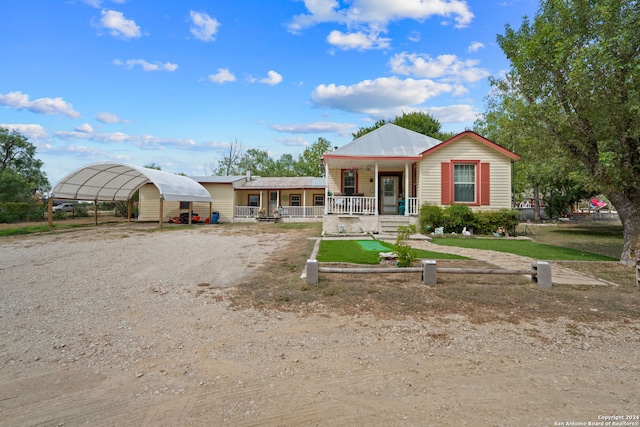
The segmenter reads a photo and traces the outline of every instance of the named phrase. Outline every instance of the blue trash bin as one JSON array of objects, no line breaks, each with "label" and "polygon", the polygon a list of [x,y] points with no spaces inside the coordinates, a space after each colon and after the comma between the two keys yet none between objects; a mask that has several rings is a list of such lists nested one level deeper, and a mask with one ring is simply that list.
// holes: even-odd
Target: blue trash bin
[{"label": "blue trash bin", "polygon": [[213,211],[212,214],[211,220],[211,224],[217,224],[219,220],[220,216],[219,212],[217,211]]}]

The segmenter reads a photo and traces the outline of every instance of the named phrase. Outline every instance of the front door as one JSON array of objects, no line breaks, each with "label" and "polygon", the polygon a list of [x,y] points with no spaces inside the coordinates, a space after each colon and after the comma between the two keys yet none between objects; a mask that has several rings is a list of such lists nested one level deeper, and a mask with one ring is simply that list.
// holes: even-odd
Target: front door
[{"label": "front door", "polygon": [[398,215],[398,199],[399,177],[395,176],[388,176],[386,177],[382,177],[381,194],[381,211],[382,215]]},{"label": "front door", "polygon": [[273,214],[274,210],[278,208],[278,192],[269,192],[269,209],[268,214],[269,216],[273,216]]}]

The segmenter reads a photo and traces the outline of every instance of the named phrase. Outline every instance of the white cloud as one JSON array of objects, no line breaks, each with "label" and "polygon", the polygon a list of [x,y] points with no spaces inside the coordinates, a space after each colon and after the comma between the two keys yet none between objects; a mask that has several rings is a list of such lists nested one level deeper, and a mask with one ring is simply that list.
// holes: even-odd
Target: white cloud
[{"label": "white cloud", "polygon": [[122,119],[118,116],[117,115],[106,112],[101,112],[97,114],[96,119],[100,122],[108,124],[119,123],[129,123],[129,121],[127,120]]},{"label": "white cloud", "polygon": [[412,19],[420,21],[436,16],[440,16],[448,19],[453,18],[456,27],[467,27],[474,17],[465,0],[404,0],[400,1],[378,0],[354,0],[347,2],[348,6],[341,9],[338,0],[304,0],[305,7],[309,13],[301,14],[294,16],[288,25],[289,32],[298,33],[317,24],[331,22],[344,24],[351,28],[363,25],[377,25],[386,26],[389,22],[407,19]]},{"label": "white cloud", "polygon": [[[95,8],[101,8],[102,6],[103,0],[83,0],[84,3]],[[111,0],[112,3],[121,4],[127,3],[126,2],[126,0]]]},{"label": "white cloud", "polygon": [[92,127],[92,126],[87,123],[85,123],[75,128],[76,131],[78,132],[89,133],[93,133],[94,131]]},{"label": "white cloud", "polygon": [[74,110],[72,104],[65,102],[61,97],[57,98],[41,98],[31,101],[29,100],[29,96],[19,91],[11,92],[4,95],[0,95],[0,105],[4,105],[18,110],[25,109],[32,112],[45,114],[46,115],[54,115],[59,114],[74,118],[80,117],[80,113]]},{"label": "white cloud", "polygon": [[122,12],[111,10],[103,10],[101,13],[101,18],[100,23],[102,28],[109,30],[112,36],[126,39],[137,38],[141,36],[140,27],[132,20],[125,18]]},{"label": "white cloud", "polygon": [[207,13],[201,12],[196,12],[192,10],[190,13],[191,20],[193,24],[189,31],[199,40],[206,41],[213,41],[220,25],[218,21],[214,18],[211,18]]},{"label": "white cloud", "polygon": [[305,147],[309,145],[309,144],[304,138],[297,136],[299,137],[283,138],[276,138],[275,140],[285,146],[294,147]]},{"label": "white cloud", "polygon": [[480,42],[475,41],[471,43],[471,44],[468,48],[468,52],[472,52],[470,53],[476,52],[485,47],[485,45],[484,44]]},{"label": "white cloud", "polygon": [[209,75],[208,78],[211,82],[215,83],[219,83],[232,82],[236,81],[236,77],[229,70],[225,68],[219,68],[217,73]]},{"label": "white cloud", "polygon": [[278,132],[289,133],[313,134],[322,133],[332,133],[347,137],[357,130],[355,125],[346,123],[330,122],[313,122],[315,123],[297,124],[275,124],[268,126],[273,130]]},{"label": "white cloud", "polygon": [[376,115],[383,111],[395,108],[420,104],[431,98],[441,94],[451,92],[456,88],[452,85],[439,83],[426,79],[417,80],[410,78],[402,80],[396,77],[380,78],[373,80],[366,80],[350,86],[331,84],[327,85],[323,84],[316,87],[312,94],[312,100],[316,106],[334,108],[346,111]]},{"label": "white cloud", "polygon": [[407,37],[409,41],[414,42],[419,42],[421,39],[421,33],[417,31],[414,31]]},{"label": "white cloud", "polygon": [[270,70],[267,77],[259,80],[259,82],[265,84],[273,86],[278,84],[282,82],[283,78],[280,74],[272,70]]},{"label": "white cloud", "polygon": [[131,69],[138,65],[141,66],[144,71],[164,71],[171,72],[175,71],[179,65],[168,62],[163,64],[158,62],[151,63],[143,59],[131,59],[124,61],[117,59],[113,61],[114,65],[123,66],[128,69]]},{"label": "white cloud", "polygon": [[459,60],[456,55],[440,55],[436,58],[432,58],[428,55],[424,54],[410,54],[406,52],[402,52],[393,56],[389,62],[392,72],[399,74],[421,78],[439,78],[445,81],[470,82],[475,82],[491,75],[487,70],[477,67],[480,61],[474,60]]},{"label": "white cloud", "polygon": [[335,29],[326,37],[329,44],[336,46],[343,50],[354,49],[362,50],[373,49],[385,49],[390,47],[390,38],[381,38],[377,32],[371,32],[367,34],[361,31],[358,32],[344,33]]},{"label": "white cloud", "polygon": [[104,144],[126,144],[134,146],[144,150],[163,150],[169,148],[184,149],[188,149],[192,151],[207,151],[214,147],[210,144],[201,144],[189,139],[181,139],[157,137],[152,135],[140,135],[134,136],[119,132],[110,132],[104,133],[96,132],[82,125],[73,131],[59,131],[54,133],[55,137],[62,140],[74,140],[79,139]]},{"label": "white cloud", "polygon": [[425,110],[444,124],[449,123],[457,123],[474,122],[480,113],[474,110],[471,105],[463,104],[459,104],[457,105],[451,105],[443,107],[431,107]]},{"label": "white cloud", "polygon": [[24,136],[30,139],[43,139],[48,137],[44,127],[38,124],[0,124],[0,128],[1,127],[11,130],[15,130]]}]

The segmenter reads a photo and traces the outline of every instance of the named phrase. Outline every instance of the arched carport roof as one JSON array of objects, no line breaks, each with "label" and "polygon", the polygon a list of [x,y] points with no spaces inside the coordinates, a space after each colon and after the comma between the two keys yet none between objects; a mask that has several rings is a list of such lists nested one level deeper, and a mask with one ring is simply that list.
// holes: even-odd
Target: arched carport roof
[{"label": "arched carport roof", "polygon": [[130,199],[135,191],[145,184],[152,183],[159,189],[161,200],[170,201],[203,202],[212,202],[211,195],[202,185],[187,177],[147,168],[112,162],[104,162],[89,165],[81,168],[64,177],[54,188],[50,198],[58,199],[108,201],[126,201]]}]

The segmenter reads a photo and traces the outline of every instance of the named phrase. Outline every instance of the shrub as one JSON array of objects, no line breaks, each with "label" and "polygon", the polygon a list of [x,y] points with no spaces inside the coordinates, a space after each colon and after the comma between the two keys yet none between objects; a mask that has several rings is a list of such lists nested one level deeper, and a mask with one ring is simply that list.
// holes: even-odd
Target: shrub
[{"label": "shrub", "polygon": [[419,223],[420,225],[420,230],[424,233],[428,234],[432,232],[436,227],[440,227],[442,225],[443,211],[440,206],[427,204],[426,203],[421,206],[420,211]]},{"label": "shrub", "polygon": [[18,203],[10,202],[0,203],[0,223],[8,223],[29,220],[42,220],[44,217],[44,212],[46,208],[43,204],[22,202]]},{"label": "shrub", "polygon": [[504,227],[510,234],[515,234],[515,229],[519,222],[520,214],[518,210],[505,209],[501,209],[496,211],[485,211],[476,213],[477,219],[475,233],[480,234],[490,234],[496,231],[500,227]]},{"label": "shrub", "polygon": [[429,234],[438,227],[444,227],[445,233],[460,233],[465,226],[468,229],[473,229],[474,234],[490,234],[496,231],[500,227],[504,227],[510,234],[515,234],[515,229],[519,222],[520,214],[519,210],[503,209],[492,211],[486,211],[474,212],[468,205],[450,205],[443,209],[440,206],[425,204],[420,207],[420,228],[423,233]]},{"label": "shrub", "polygon": [[408,226],[398,226],[398,231],[396,242],[394,246],[394,251],[397,255],[397,263],[398,267],[410,267],[415,261],[417,257],[414,249],[410,247],[407,241],[410,235],[416,233],[416,229],[414,225],[410,225]]},{"label": "shrub", "polygon": [[475,227],[476,218],[474,213],[468,205],[450,205],[443,210],[443,214],[441,226],[443,226],[445,232],[449,233],[453,232],[457,233],[461,233],[464,227]]},{"label": "shrub", "polygon": [[79,217],[88,217],[89,215],[87,207],[85,204],[76,204],[74,208],[74,216]]}]

